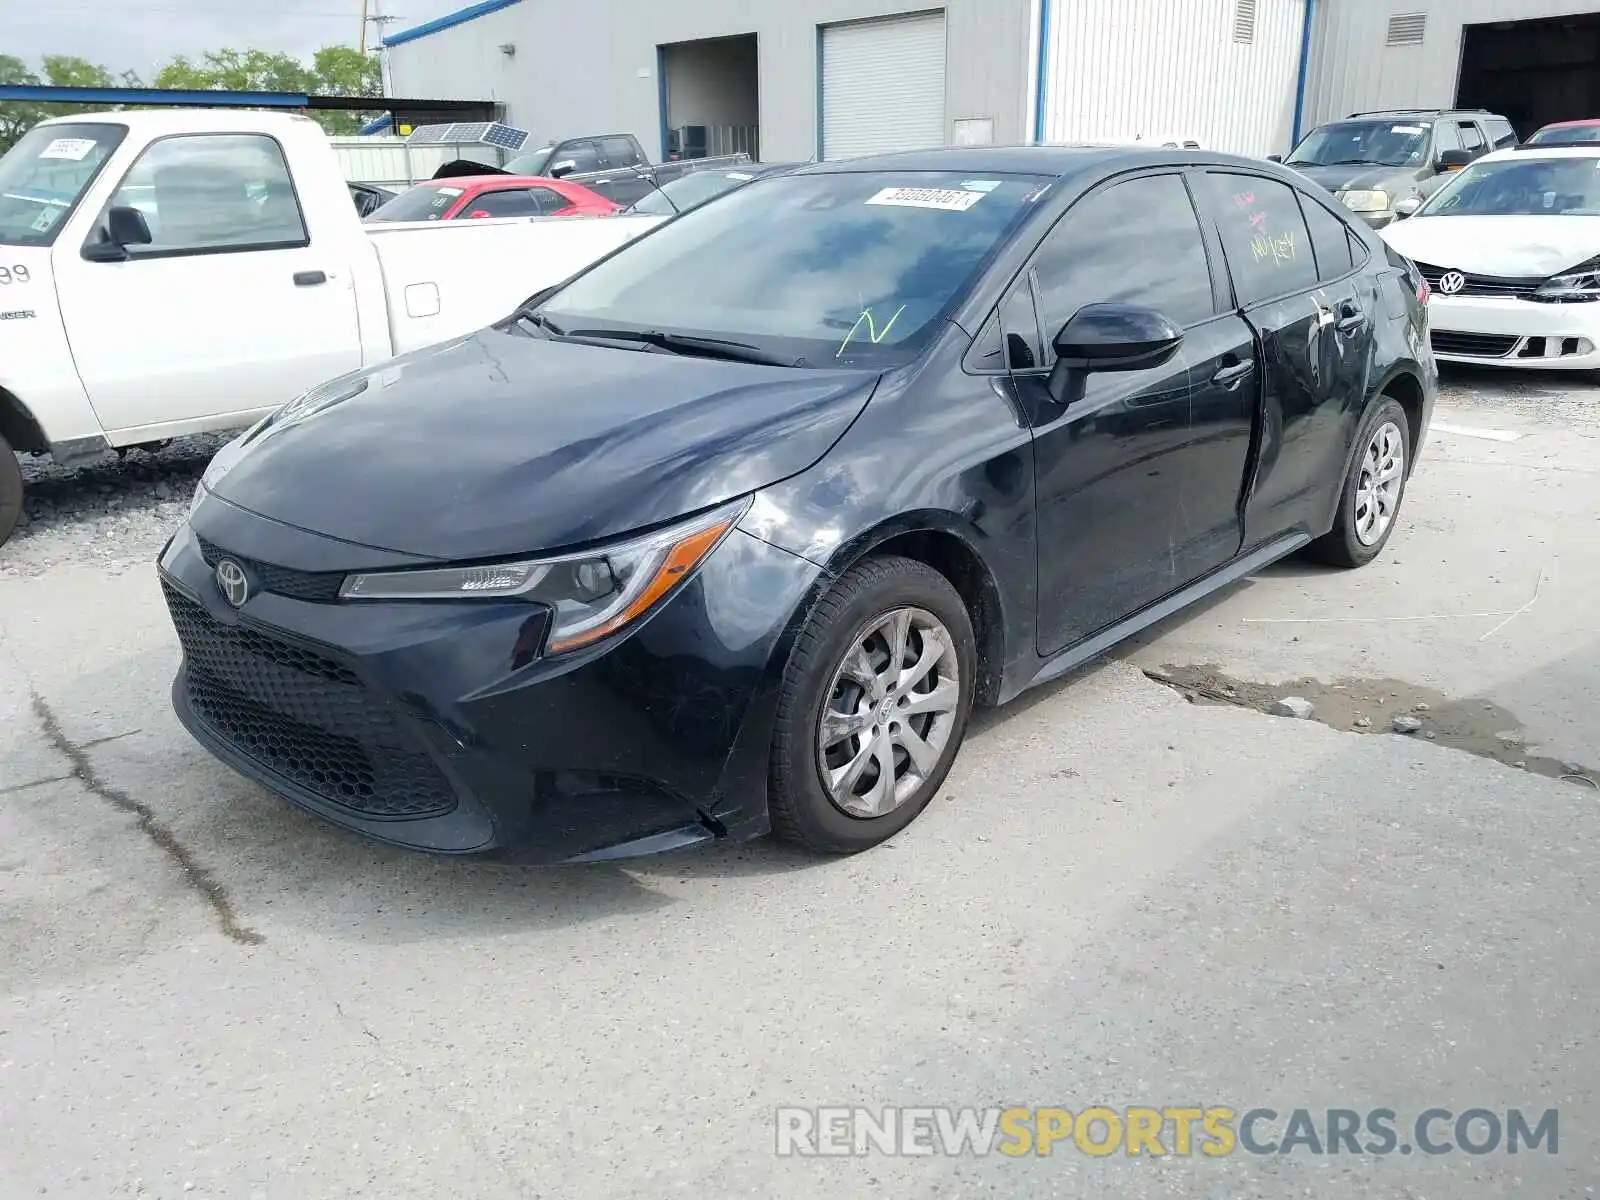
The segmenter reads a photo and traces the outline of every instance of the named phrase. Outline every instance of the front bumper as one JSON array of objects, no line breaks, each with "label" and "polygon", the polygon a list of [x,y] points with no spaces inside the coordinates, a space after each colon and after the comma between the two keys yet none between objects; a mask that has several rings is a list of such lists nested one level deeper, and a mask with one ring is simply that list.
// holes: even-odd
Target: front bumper
[{"label": "front bumper", "polygon": [[[442,854],[491,854],[534,863],[624,857],[720,837],[753,837],[769,829],[764,789],[778,669],[820,573],[814,565],[737,530],[660,607],[616,641],[556,661],[542,658],[545,609],[519,601],[338,603],[304,582],[330,571],[339,545],[207,498],[161,554],[158,573],[185,655],[171,692],[178,717],[202,745],[245,776],[318,816],[384,842]],[[238,610],[225,601],[211,565],[221,551],[246,564],[247,573],[277,590],[257,592]],[[372,569],[374,551],[347,569]]]},{"label": "front bumper", "polygon": [[1512,297],[1480,296],[1448,296],[1435,291],[1428,304],[1434,356],[1444,362],[1533,369],[1600,370],[1600,302],[1544,303]]}]

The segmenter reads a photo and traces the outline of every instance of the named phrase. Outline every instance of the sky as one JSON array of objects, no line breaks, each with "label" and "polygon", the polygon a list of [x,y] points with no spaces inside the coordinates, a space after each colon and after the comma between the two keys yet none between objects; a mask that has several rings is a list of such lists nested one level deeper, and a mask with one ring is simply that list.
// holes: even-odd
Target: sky
[{"label": "sky", "polygon": [[[130,68],[147,79],[158,67],[180,53],[194,57],[207,50],[227,47],[285,52],[305,58],[324,44],[357,44],[362,0],[0,0],[0,52],[22,57],[37,71],[40,55],[54,53],[76,55],[119,72]],[[393,33],[467,5],[471,0],[371,0],[373,11],[396,16],[387,29]],[[377,27],[369,27],[369,45],[376,41]]]}]

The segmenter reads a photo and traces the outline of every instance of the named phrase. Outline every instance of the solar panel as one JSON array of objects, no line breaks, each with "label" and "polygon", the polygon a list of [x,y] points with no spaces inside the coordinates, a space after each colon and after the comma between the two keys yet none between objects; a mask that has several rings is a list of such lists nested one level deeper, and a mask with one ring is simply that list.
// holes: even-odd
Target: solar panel
[{"label": "solar panel", "polygon": [[530,132],[495,122],[463,122],[425,125],[415,128],[408,138],[408,143],[414,145],[437,144],[482,144],[513,151],[522,150],[531,136]]}]

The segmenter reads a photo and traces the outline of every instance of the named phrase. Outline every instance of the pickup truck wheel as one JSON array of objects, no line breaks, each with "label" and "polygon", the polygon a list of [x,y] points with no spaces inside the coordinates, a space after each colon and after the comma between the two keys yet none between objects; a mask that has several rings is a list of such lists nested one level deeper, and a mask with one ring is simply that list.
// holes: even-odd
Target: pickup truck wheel
[{"label": "pickup truck wheel", "polygon": [[19,460],[9,444],[0,436],[0,546],[7,541],[19,523],[23,514],[23,482]]}]

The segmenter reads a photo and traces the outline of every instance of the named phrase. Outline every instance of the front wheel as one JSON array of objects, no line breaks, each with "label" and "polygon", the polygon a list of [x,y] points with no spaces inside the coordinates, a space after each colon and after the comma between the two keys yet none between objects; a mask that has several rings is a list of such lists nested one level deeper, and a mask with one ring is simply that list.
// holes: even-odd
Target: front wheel
[{"label": "front wheel", "polygon": [[1342,486],[1337,515],[1332,529],[1310,547],[1317,557],[1335,566],[1360,567],[1376,558],[1394,531],[1409,474],[1410,452],[1407,416],[1397,401],[1386,397],[1375,404],[1360,427],[1357,437],[1357,453]]},{"label": "front wheel", "polygon": [[8,540],[21,520],[23,513],[23,480],[19,461],[14,451],[4,438],[0,436],[0,546]]},{"label": "front wheel", "polygon": [[854,853],[876,846],[910,824],[930,802],[948,774],[966,731],[976,680],[976,648],[970,617],[960,596],[944,576],[919,561],[886,556],[865,561],[848,571],[818,604],[798,638],[781,686],[769,776],[769,802],[775,832],[782,838],[822,853]]}]

